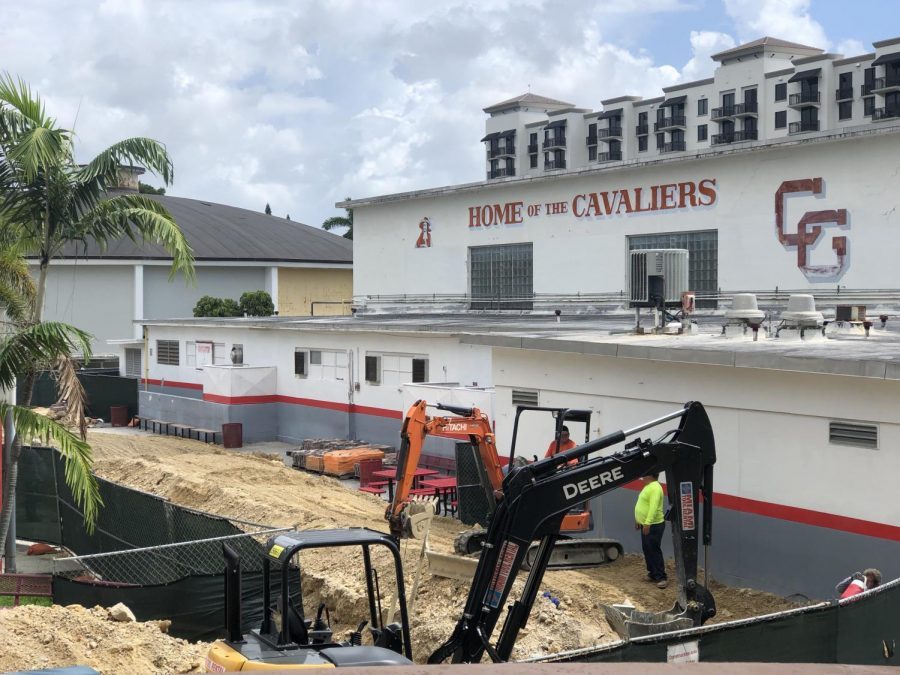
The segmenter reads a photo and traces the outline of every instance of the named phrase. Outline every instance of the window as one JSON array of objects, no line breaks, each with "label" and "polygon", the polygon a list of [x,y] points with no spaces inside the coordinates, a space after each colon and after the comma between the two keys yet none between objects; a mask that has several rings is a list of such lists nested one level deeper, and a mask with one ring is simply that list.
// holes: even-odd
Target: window
[{"label": "window", "polygon": [[[225,343],[213,343],[213,365],[224,365],[230,362],[230,353],[225,350]],[[236,345],[241,347],[241,354],[242,352],[242,345]],[[241,359],[240,363],[242,363]]]},{"label": "window", "polygon": [[877,425],[835,421],[829,423],[829,442],[832,444],[845,445],[873,449],[878,449],[878,429]]},{"label": "window", "polygon": [[864,110],[864,116],[872,116],[874,112],[875,106],[875,100],[874,96],[872,96],[863,98]]},{"label": "window", "polygon": [[125,348],[125,376],[130,377],[141,377],[141,349],[137,348]]},{"label": "window", "polygon": [[787,96],[787,83],[779,83],[775,85],[775,102],[786,100]]},{"label": "window", "polygon": [[853,74],[852,72],[847,72],[839,74],[839,85],[837,94],[839,98],[853,98],[853,93],[852,88],[853,84],[852,82]]},{"label": "window", "polygon": [[644,135],[638,137],[638,151],[641,152],[647,151],[648,147],[648,136]]},{"label": "window", "polygon": [[294,374],[298,377],[306,377],[308,374],[308,353],[305,349],[295,348],[294,359]]},{"label": "window", "polygon": [[850,119],[852,116],[852,101],[843,101],[838,104],[838,116],[840,120]]},{"label": "window", "polygon": [[309,365],[322,365],[322,352],[319,350],[310,350],[309,355]]},{"label": "window", "polygon": [[590,142],[596,143],[597,131],[597,123],[592,123],[588,125],[588,135],[589,139],[593,139]]},{"label": "window", "polygon": [[722,106],[727,109],[733,112],[735,96],[734,92],[730,92],[722,95]]},{"label": "window", "polygon": [[176,340],[156,340],[157,358],[158,365],[174,365],[176,366],[180,364],[179,355],[179,342]]},{"label": "window", "polygon": [[781,129],[786,128],[787,124],[786,115],[787,117],[787,111],[775,111],[774,125],[776,129]]},{"label": "window", "polygon": [[757,102],[757,90],[754,86],[753,88],[748,88],[743,91],[744,99],[744,104],[749,107],[750,106],[754,106]]},{"label": "window", "polygon": [[595,161],[597,158],[597,145],[592,145],[588,147],[589,161]]},{"label": "window", "polygon": [[663,148],[665,144],[665,133],[656,133],[656,147],[658,150]]},{"label": "window", "polygon": [[875,82],[875,68],[871,67],[864,70],[864,83],[862,89],[862,93],[864,96],[870,94],[874,88]]},{"label": "window", "polygon": [[708,128],[706,124],[698,125],[697,130],[697,141],[706,141],[708,137]]},{"label": "window", "polygon": [[185,365],[191,367],[196,367],[197,363],[196,358],[196,343],[192,341],[185,341]]},{"label": "window", "polygon": [[[675,248],[689,250],[689,289],[700,295],[711,295],[718,292],[717,270],[718,266],[718,230],[704,230],[702,231],[653,234],[628,237],[628,250],[651,249],[659,248],[666,249]],[[697,300],[697,308],[714,308],[718,305],[715,300]]]},{"label": "window", "polygon": [[533,309],[533,247],[532,243],[471,247],[469,253],[471,309]]},{"label": "window", "polygon": [[698,99],[698,110],[697,112],[698,116],[702,116],[708,114],[708,99],[704,98]]},{"label": "window", "polygon": [[512,391],[512,405],[515,406],[523,405],[538,406],[539,394],[538,390],[514,389]]},{"label": "window", "polygon": [[424,358],[412,358],[412,383],[428,382],[428,359]]},{"label": "window", "polygon": [[365,382],[372,384],[379,384],[381,380],[381,355],[365,355]]},{"label": "window", "polygon": [[531,154],[530,157],[530,168],[537,168],[538,166],[538,155],[536,154]]}]

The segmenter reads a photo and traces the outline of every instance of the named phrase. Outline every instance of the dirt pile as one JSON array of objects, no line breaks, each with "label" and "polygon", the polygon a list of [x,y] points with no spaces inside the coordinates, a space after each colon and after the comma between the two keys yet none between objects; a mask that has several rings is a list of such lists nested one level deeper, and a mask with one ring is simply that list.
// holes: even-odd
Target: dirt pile
[{"label": "dirt pile", "polygon": [[112,619],[107,609],[99,607],[87,609],[78,605],[49,607],[30,605],[0,610],[0,671],[36,669],[77,665],[87,665],[104,673],[180,673],[201,672],[208,645],[204,643],[192,644],[165,634],[168,622],[123,622]]},{"label": "dirt pile", "polygon": [[[347,489],[337,480],[284,467],[280,459],[230,452],[200,442],[152,435],[118,435],[91,431],[97,471],[102,477],[166,497],[180,504],[252,522],[300,528],[363,526],[385,531],[384,500]],[[659,611],[671,608],[676,594],[674,584],[664,591],[644,581],[645,571],[640,556],[626,555],[610,565],[592,570],[547,572],[532,617],[517,644],[514,659],[613,641],[618,639],[605,620],[601,605],[628,600],[642,610]],[[320,601],[327,603],[337,634],[351,629],[367,615],[361,563],[349,549],[319,553],[304,565],[304,591],[308,593],[307,613]],[[415,659],[423,660],[451,634],[467,594],[467,584],[430,576],[425,570],[412,618]],[[712,584],[721,620],[748,617],[788,608],[790,604],[774,595]],[[431,549],[450,554],[454,537],[464,528],[459,521],[437,517],[429,538]],[[374,557],[381,574],[385,611],[394,589],[385,581],[391,577],[387,555]],[[408,590],[412,585],[419,548],[414,543],[404,555]],[[544,590],[559,601],[558,607],[543,596]]]}]

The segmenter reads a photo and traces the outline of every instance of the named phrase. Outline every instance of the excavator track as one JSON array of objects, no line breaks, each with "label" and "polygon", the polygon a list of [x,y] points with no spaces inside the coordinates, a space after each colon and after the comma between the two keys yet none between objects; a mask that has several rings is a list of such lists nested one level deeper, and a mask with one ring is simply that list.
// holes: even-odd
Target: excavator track
[{"label": "excavator track", "polygon": [[[590,539],[561,538],[555,544],[549,563],[548,569],[573,569],[600,566],[614,561],[623,554],[623,547],[617,540],[601,538]],[[481,548],[486,532],[482,528],[461,532],[454,541],[454,550],[457,555],[466,556],[480,554]],[[522,569],[526,570],[530,569],[536,556],[537,544],[532,544],[522,563]]]}]

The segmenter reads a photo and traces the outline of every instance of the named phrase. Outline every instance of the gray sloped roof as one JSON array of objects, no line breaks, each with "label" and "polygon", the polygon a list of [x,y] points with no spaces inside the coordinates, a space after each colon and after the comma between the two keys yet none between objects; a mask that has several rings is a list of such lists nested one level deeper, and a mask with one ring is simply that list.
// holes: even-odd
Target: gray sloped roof
[{"label": "gray sloped roof", "polygon": [[[352,265],[352,241],[317,228],[263,213],[221,204],[172,196],[147,194],[142,196],[157,200],[169,210],[193,249],[196,260],[298,262],[343,264]],[[162,246],[150,242],[132,241],[126,237],[109,244],[107,251],[101,251],[95,243],[89,243],[86,250],[82,244],[69,244],[59,257],[68,258],[137,259],[172,259]],[[112,190],[111,194],[120,194],[126,191]]]},{"label": "gray sloped roof", "polygon": [[820,53],[824,51],[820,48],[766,36],[712,55],[711,58],[715,60],[721,60],[732,55],[740,52],[762,48],[769,48],[781,50],[796,50]]},{"label": "gray sloped roof", "polygon": [[573,104],[542,96],[528,92],[487,107],[483,109],[484,112],[489,113],[498,111],[513,107],[531,105],[531,106],[551,108],[555,109],[560,108],[573,107]]}]

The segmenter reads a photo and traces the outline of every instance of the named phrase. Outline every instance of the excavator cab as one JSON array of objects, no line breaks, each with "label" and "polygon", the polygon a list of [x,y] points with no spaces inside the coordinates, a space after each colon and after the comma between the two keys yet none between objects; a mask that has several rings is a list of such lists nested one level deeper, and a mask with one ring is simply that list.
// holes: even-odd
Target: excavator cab
[{"label": "excavator cab", "polygon": [[[279,534],[268,540],[263,565],[263,617],[260,627],[244,634],[241,624],[241,582],[239,557],[227,544],[223,546],[226,564],[226,639],[213,643],[207,655],[206,670],[212,672],[251,670],[273,670],[306,668],[399,666],[412,664],[412,653],[401,557],[396,540],[387,534],[363,528],[297,531]],[[361,620],[347,641],[336,641],[325,604],[320,604],[313,616],[306,617],[300,581],[300,553],[305,550],[336,547],[360,547],[362,554],[369,615]],[[377,571],[373,567],[371,549],[379,546],[388,549],[393,559],[401,622],[384,625]],[[368,627],[372,645],[363,645],[363,631]]]}]

